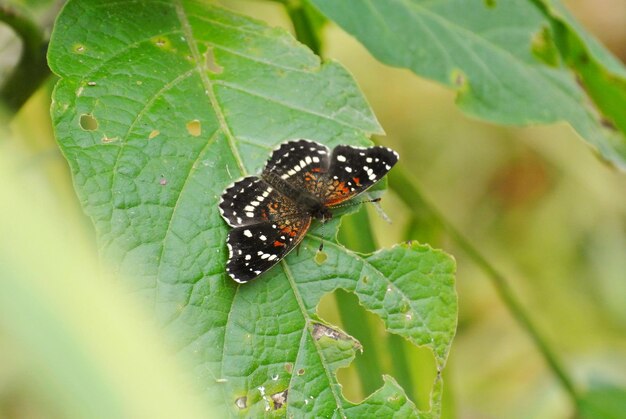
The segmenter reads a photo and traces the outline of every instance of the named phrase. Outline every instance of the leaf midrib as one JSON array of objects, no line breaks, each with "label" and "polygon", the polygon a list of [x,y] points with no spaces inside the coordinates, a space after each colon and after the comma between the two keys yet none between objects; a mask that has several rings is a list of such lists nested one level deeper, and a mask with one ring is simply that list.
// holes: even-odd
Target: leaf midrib
[{"label": "leaf midrib", "polygon": [[[190,25],[187,19],[181,0],[176,0],[175,4],[177,15],[182,26],[186,40],[196,64],[196,68],[200,76],[221,128],[225,135],[234,158],[238,165],[242,176],[248,175],[247,171],[235,143],[235,139],[227,123],[223,112],[214,91],[213,84],[206,74],[206,70],[200,65],[201,61],[199,51]],[[342,412],[342,416],[345,417],[340,395],[337,394],[333,381],[330,376],[330,371],[311,333],[309,326],[311,320],[304,306],[288,267],[285,261],[281,261],[285,275],[288,279],[293,292],[305,321],[304,327],[309,333],[316,349],[319,358],[322,363],[329,382],[329,386],[337,404],[337,408]],[[241,284],[237,284],[233,300],[234,301]]]},{"label": "leaf midrib", "polygon": [[187,43],[195,63],[195,67],[205,88],[205,91],[211,103],[213,109],[218,120],[220,127],[227,139],[229,146],[238,165],[242,176],[246,176],[248,174],[235,143],[235,139],[226,120],[224,113],[216,97],[213,84],[207,75],[208,70],[202,64],[202,58],[199,52],[198,46],[195,40],[191,26],[187,18],[186,13],[182,4],[182,0],[176,0],[175,4],[177,15],[183,31]]}]

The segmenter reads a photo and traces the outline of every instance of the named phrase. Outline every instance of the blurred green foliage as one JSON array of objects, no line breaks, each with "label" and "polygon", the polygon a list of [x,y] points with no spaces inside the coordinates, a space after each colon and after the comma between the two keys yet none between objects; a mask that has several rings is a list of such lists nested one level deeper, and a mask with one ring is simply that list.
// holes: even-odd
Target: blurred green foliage
[{"label": "blurred green foliage", "polygon": [[[388,135],[376,139],[398,150],[412,179],[450,221],[506,276],[515,292],[581,391],[591,390],[581,403],[580,414],[590,417],[619,417],[626,374],[626,257],[626,178],[596,158],[569,127],[561,124],[547,127],[507,128],[468,119],[454,105],[454,93],[405,71],[386,67],[374,59],[359,43],[330,23],[322,34],[324,56],[338,60],[352,72]],[[529,338],[511,316],[486,276],[427,213],[416,223],[414,214],[424,208],[410,208],[392,192],[387,193],[381,205],[394,222],[389,226],[372,207],[367,209],[377,243],[384,247],[408,238],[424,240],[455,255],[458,264],[459,328],[447,367],[444,412],[448,417],[548,418],[571,417],[575,409]],[[0,151],[11,162],[3,165],[3,179],[20,189],[5,188],[2,207],[3,221],[26,227],[35,217],[28,208],[41,208],[64,215],[46,220],[62,227],[60,232],[40,222],[41,237],[27,254],[29,263],[54,250],[65,240],[95,247],[92,231],[77,202],[66,165],[53,138],[48,113],[51,90],[47,84],[31,97],[10,124],[11,134],[0,133]],[[12,332],[8,324],[43,335],[41,323],[3,315],[0,325],[0,417],[67,417],[68,408],[76,414],[75,402],[60,396],[53,368],[62,368],[67,359],[49,364],[43,384],[31,359],[45,359],[38,348],[28,349],[28,341]],[[595,26],[600,36],[612,36],[614,51],[626,51],[625,15],[618,1],[597,8],[595,0],[568,2],[585,22],[593,26],[593,14],[605,24]],[[278,3],[231,1],[222,3],[267,22],[292,29],[287,13]],[[383,324],[370,317],[359,329],[368,329],[377,345],[378,371],[396,376]],[[359,354],[356,361],[338,374],[349,399],[355,401],[369,395],[354,367],[360,363]],[[417,401],[424,369],[433,371],[427,355],[406,348]],[[99,351],[95,371],[111,362],[132,366],[133,358],[122,361],[113,344]],[[342,324],[334,298],[325,298],[318,310],[326,321]],[[111,396],[102,392],[100,403],[117,408],[124,405],[113,388]],[[11,189],[10,200],[24,199],[8,220],[5,200]],[[146,372],[133,378],[148,383],[156,377]],[[130,403],[140,407],[144,396],[132,393]],[[3,291],[13,284],[4,273],[0,278]],[[66,232],[71,228],[84,239],[69,239]],[[0,248],[11,245],[11,237],[0,237]],[[353,303],[354,312],[366,316],[364,310]],[[347,333],[359,333],[344,322]],[[130,308],[129,318],[142,318]],[[378,375],[371,378],[371,382],[382,382]],[[350,243],[359,243],[358,235]]]}]

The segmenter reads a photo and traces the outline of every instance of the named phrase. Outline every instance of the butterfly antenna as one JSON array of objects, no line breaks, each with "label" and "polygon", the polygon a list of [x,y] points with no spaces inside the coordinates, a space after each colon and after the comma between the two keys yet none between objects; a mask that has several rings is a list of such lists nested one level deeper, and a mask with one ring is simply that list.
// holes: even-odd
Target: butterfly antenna
[{"label": "butterfly antenna", "polygon": [[377,198],[360,201],[350,202],[343,204],[335,206],[332,208],[339,208],[346,207],[363,204],[366,203],[373,203],[380,202],[381,198],[379,197]]}]

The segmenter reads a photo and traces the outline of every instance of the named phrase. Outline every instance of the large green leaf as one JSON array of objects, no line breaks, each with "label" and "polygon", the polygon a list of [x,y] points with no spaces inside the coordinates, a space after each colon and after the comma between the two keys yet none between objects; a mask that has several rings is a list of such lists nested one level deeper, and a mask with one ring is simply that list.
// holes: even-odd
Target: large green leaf
[{"label": "large green leaf", "polygon": [[[105,1],[68,1],[58,19],[50,44],[49,64],[61,78],[54,91],[52,112],[57,138],[70,165],[81,202],[96,226],[102,258],[154,309],[156,317],[192,367],[191,373],[206,391],[205,396],[226,415],[260,415],[268,409],[278,415],[342,416],[421,415],[392,378],[386,376],[384,387],[358,406],[343,399],[335,370],[350,363],[358,342],[317,317],[315,308],[323,295],[340,287],[355,293],[363,306],[382,317],[389,330],[432,350],[439,370],[443,369],[457,323],[453,260],[444,253],[419,244],[401,245],[365,257],[340,247],[334,239],[337,222],[314,227],[298,252],[254,282],[239,286],[224,274],[227,229],[216,206],[224,188],[240,176],[259,171],[273,146],[290,138],[307,137],[328,144],[368,144],[367,134],[382,131],[350,75],[336,62],[320,65],[319,59],[285,32],[199,2]],[[438,413],[442,382],[438,378],[433,389],[431,411]],[[326,238],[326,261],[314,257],[322,236]]]},{"label": "large green leaf", "polygon": [[[571,20],[556,13],[564,14],[557,1],[525,0],[490,1],[442,0],[425,2],[417,0],[361,0],[350,2],[327,0],[310,0],[326,15],[356,37],[376,58],[389,65],[408,68],[417,74],[439,82],[456,90],[458,105],[468,114],[498,123],[521,125],[567,122],[606,159],[626,171],[626,122],[623,111],[626,107],[626,78],[623,66],[598,44],[589,42],[591,38],[579,29],[575,32]],[[571,68],[581,74],[582,86]],[[549,3],[557,6],[545,6],[545,10],[536,6]]]}]

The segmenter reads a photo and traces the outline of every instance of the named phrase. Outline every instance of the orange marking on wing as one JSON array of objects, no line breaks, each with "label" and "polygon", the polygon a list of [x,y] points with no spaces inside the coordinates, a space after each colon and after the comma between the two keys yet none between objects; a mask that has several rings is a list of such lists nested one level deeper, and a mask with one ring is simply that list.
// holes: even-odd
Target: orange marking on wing
[{"label": "orange marking on wing", "polygon": [[283,233],[290,236],[291,237],[295,237],[297,234],[297,230],[289,226],[282,228],[281,231]]},{"label": "orange marking on wing", "polygon": [[327,199],[324,205],[331,206],[337,205],[351,198],[356,195],[344,184],[346,183],[335,181],[333,185],[334,189],[333,193],[327,196]]},{"label": "orange marking on wing", "polygon": [[273,247],[278,247],[285,246],[285,243],[278,241],[274,241],[273,245],[275,246]]},{"label": "orange marking on wing", "polygon": [[355,185],[360,186],[361,186],[360,182],[360,178],[356,177],[353,177],[353,182],[354,180]]}]

